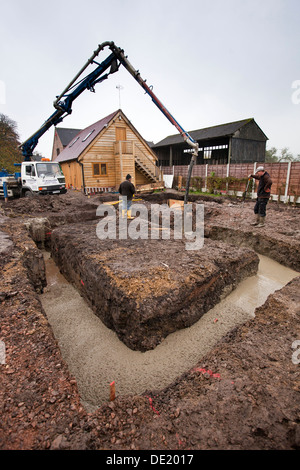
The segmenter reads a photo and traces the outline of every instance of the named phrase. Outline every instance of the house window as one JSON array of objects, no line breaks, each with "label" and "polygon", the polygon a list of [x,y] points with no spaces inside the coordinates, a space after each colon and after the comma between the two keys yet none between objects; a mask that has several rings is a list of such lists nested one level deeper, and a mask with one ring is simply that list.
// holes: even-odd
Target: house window
[{"label": "house window", "polygon": [[101,176],[107,176],[107,164],[105,163],[93,163],[93,175],[94,177]]},{"label": "house window", "polygon": [[83,142],[85,142],[88,138],[95,130],[94,128],[93,130],[88,133],[84,138],[82,141]]},{"label": "house window", "polygon": [[93,176],[100,176],[100,164],[98,163],[93,163]]},{"label": "house window", "polygon": [[79,137],[80,136],[76,137],[74,141],[70,143],[72,144],[69,145],[69,149],[70,148],[76,143],[79,138]]},{"label": "house window", "polygon": [[101,162],[101,176],[106,176],[107,174],[107,165],[106,163],[102,164]]}]

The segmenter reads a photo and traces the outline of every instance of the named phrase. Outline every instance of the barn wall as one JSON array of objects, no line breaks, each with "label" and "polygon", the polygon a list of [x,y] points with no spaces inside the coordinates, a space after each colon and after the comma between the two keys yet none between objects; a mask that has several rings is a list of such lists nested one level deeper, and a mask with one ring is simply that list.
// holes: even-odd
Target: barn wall
[{"label": "barn wall", "polygon": [[249,140],[237,138],[232,138],[231,157],[231,163],[242,163],[263,162],[265,161],[266,145],[266,141],[259,141]]},{"label": "barn wall", "polygon": [[[230,140],[232,141],[231,162],[238,163],[264,162],[267,137],[253,119],[250,122],[244,125],[231,137],[227,136],[215,136],[214,138],[198,140],[199,148],[211,149],[211,158],[204,158],[204,151],[199,151],[196,165],[208,164],[228,164],[229,144]],[[190,155],[183,150],[191,148],[184,142],[180,143],[153,148],[158,158],[159,166],[188,165],[190,160]]]}]

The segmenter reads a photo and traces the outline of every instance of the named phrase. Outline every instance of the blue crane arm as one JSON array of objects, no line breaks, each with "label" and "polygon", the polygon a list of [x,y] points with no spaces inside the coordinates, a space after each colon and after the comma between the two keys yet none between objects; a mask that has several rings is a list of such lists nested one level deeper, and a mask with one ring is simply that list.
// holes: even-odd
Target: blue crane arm
[{"label": "blue crane arm", "polygon": [[196,161],[198,155],[199,147],[198,143],[190,136],[188,132],[184,130],[153,92],[152,88],[147,85],[146,80],[143,80],[138,70],[135,70],[125,55],[123,50],[117,47],[114,43],[110,43],[109,47],[113,51],[120,62],[129,72],[145,91],[151,98],[154,103],[173,125],[174,125],[181,135],[186,143],[192,148],[192,155],[189,166],[188,171],[184,201],[187,205],[190,184],[192,173],[193,167]]},{"label": "blue crane arm", "polygon": [[[167,118],[177,129],[187,144],[192,147],[193,152],[189,168],[186,189],[185,203],[187,200],[192,169],[198,155],[198,144],[180,125],[153,92],[152,88],[147,85],[145,80],[142,79],[138,70],[135,70],[125,55],[123,50],[115,45],[114,42],[104,42],[98,46],[91,57],[66,88],[57,98],[54,103],[56,110],[41,127],[38,131],[37,131],[21,145],[24,161],[30,161],[34,149],[38,143],[39,138],[52,126],[55,126],[63,120],[65,116],[71,114],[73,101],[86,89],[94,92],[94,86],[107,78],[109,74],[116,72],[119,68],[121,63],[151,98],[154,103]],[[93,59],[106,47],[110,47],[111,53],[103,62],[99,64]],[[92,63],[97,64],[97,68],[83,79],[75,83],[87,67]],[[103,73],[111,66],[110,72],[105,74]]]},{"label": "blue crane arm", "polygon": [[66,97],[62,100],[57,99],[54,103],[56,110],[34,134],[24,142],[21,145],[22,153],[25,161],[30,161],[34,150],[41,136],[50,128],[57,125],[59,123],[68,115],[72,113],[72,105],[74,101],[83,91],[87,89],[93,92],[95,84],[107,78],[108,74],[102,74],[111,66],[111,73],[117,71],[116,57],[112,52],[94,71],[89,74],[75,86],[73,86],[73,90],[71,91],[72,86],[70,85],[59,98]]},{"label": "blue crane arm", "polygon": [[163,104],[154,93],[151,87],[147,86],[146,80],[143,80],[138,70],[133,67],[125,55],[123,50],[111,43],[110,47],[120,62],[129,72],[145,91],[151,98],[154,103],[167,118],[176,128],[179,132],[185,141],[192,147],[197,150],[198,155],[198,145],[196,141],[190,136],[188,132],[183,129],[183,128],[176,120]]}]

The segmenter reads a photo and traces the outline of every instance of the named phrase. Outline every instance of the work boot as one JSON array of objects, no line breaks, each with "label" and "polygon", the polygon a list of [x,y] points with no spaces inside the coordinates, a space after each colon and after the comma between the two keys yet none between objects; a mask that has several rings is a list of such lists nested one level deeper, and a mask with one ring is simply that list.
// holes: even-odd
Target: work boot
[{"label": "work boot", "polygon": [[256,215],[256,221],[252,223],[251,222],[251,226],[258,226],[260,222],[260,216],[258,215]]},{"label": "work boot", "polygon": [[133,219],[135,218],[131,216],[131,210],[128,210],[127,213],[127,218],[131,220],[132,219]]},{"label": "work boot", "polygon": [[259,216],[259,220],[260,219],[258,226],[257,224],[257,227],[260,228],[265,226],[265,217]]},{"label": "work boot", "polygon": [[125,219],[126,217],[126,210],[122,210],[122,218]]}]

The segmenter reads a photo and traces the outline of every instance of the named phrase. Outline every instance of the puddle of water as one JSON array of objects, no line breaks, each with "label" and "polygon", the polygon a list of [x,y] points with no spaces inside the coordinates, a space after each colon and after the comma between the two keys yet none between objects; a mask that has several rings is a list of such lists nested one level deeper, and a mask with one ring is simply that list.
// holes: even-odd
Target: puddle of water
[{"label": "puddle of water", "polygon": [[256,308],[264,303],[269,295],[284,286],[299,274],[294,270],[285,267],[265,256],[259,255],[260,260],[257,275],[245,279],[224,301],[225,304],[229,303],[236,307],[240,308],[254,316],[254,312]]},{"label": "puddle of water", "polygon": [[52,259],[45,254],[48,286],[41,298],[42,303],[59,344],[64,359],[68,364],[70,372],[76,378],[83,403],[89,412],[109,399],[109,384],[115,380],[117,395],[142,393],[147,389],[159,389],[165,387],[181,374],[192,367],[229,331],[236,326],[254,317],[255,308],[263,304],[269,295],[300,274],[263,256],[259,256],[260,260],[258,273],[242,282],[236,289],[192,326],[169,335],[164,341],[153,350],[143,353],[131,350],[122,343],[114,332],[105,327],[101,321],[92,311],[73,286],[69,284],[61,274]]}]

